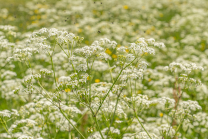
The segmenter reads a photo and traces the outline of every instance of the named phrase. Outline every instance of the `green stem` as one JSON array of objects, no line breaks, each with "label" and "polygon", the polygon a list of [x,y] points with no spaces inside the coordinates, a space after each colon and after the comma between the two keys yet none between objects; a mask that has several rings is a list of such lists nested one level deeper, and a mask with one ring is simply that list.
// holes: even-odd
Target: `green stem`
[{"label": "green stem", "polygon": [[135,95],[136,93],[136,78],[135,80]]},{"label": "green stem", "polygon": [[97,114],[98,113],[106,98],[114,86],[121,74],[124,69],[125,69],[133,63],[137,58],[137,56],[135,59],[123,68],[121,70],[113,84],[110,88],[106,95],[105,94],[104,98],[99,106],[97,111],[96,112],[96,116]]},{"label": "green stem", "polygon": [[88,97],[89,101],[89,106],[91,102],[91,69],[89,67],[88,62],[88,58],[87,60],[87,66],[88,70],[87,71],[89,76],[89,80],[88,84],[89,88],[89,99]]},{"label": "green stem", "polygon": [[[182,96],[183,92],[182,92],[177,102],[175,109],[175,111],[172,118],[171,123],[172,124],[176,113],[177,109],[180,99]],[[170,126],[168,130],[167,135],[168,135],[170,131],[171,125]]]},{"label": "green stem", "polygon": [[110,69],[110,65],[108,60],[108,65],[111,77],[111,78],[114,83],[114,80],[112,74],[112,70]]},{"label": "green stem", "polygon": [[59,109],[62,114],[73,127],[82,137],[82,138],[86,139],[82,134],[72,123],[65,114],[59,106]]},{"label": "green stem", "polygon": [[88,111],[88,109],[78,120],[76,123],[79,123],[81,120],[85,115]]},{"label": "green stem", "polygon": [[52,68],[54,75],[54,80],[56,85],[57,87],[57,84],[56,79],[54,66],[52,56],[48,51],[48,53],[51,59]]},{"label": "green stem", "polygon": [[110,125],[107,132],[107,136],[108,138],[108,134],[110,130],[111,125],[112,126],[115,115],[115,114],[117,107],[120,95],[121,95],[122,91],[122,89],[118,96],[116,101],[116,105],[114,110],[113,117],[112,117]]},{"label": "green stem", "polygon": [[47,93],[48,98],[43,95],[41,91],[39,91],[43,96],[45,98],[49,101],[55,106],[58,107],[57,104],[56,104],[52,101],[51,97],[43,87],[39,82],[38,80],[38,82],[39,86],[44,90],[45,90],[46,95]]},{"label": "green stem", "polygon": [[183,122],[185,118],[185,114],[180,123],[180,124],[176,130],[174,137],[176,136],[179,129]]},{"label": "green stem", "polygon": [[67,56],[69,59],[69,56],[63,49],[60,44],[58,44],[59,46],[62,50]]},{"label": "green stem", "polygon": [[[99,126],[97,120],[96,116],[94,112],[90,106],[87,106],[90,108],[94,122],[96,123],[97,130],[98,130],[102,138],[103,139],[104,139],[103,135],[102,134]],[[88,103],[89,103],[89,102],[88,101]]]},{"label": "green stem", "polygon": [[[79,83],[79,77],[77,72],[72,62],[71,63],[72,67],[74,71],[77,75],[78,81]],[[67,56],[69,59],[69,56],[64,50],[61,46],[60,44],[59,46],[62,50]],[[69,47],[68,50],[69,51]],[[68,47],[68,44],[67,45]],[[68,53],[69,53],[70,52],[68,52]],[[71,56],[72,56],[72,55],[71,54]]]},{"label": "green stem", "polygon": [[[75,127],[64,113],[60,107],[54,103],[53,102],[53,101],[49,99],[51,97],[49,95],[49,94],[46,93],[49,97],[49,98],[46,98],[46,99],[52,103],[52,104],[58,108],[59,108],[60,111],[67,120],[74,128],[84,139],[86,139],[79,130]],[[39,82],[38,83],[41,87],[44,91],[45,90],[41,85]],[[44,96],[43,93],[42,95]]]},{"label": "green stem", "polygon": [[90,86],[89,99],[89,105],[91,105],[91,81],[92,83],[91,76],[91,72],[94,62],[95,58],[94,58],[90,69],[89,70],[88,63],[88,59],[87,61],[87,65],[89,72],[88,74],[90,78],[89,79],[89,85],[90,83],[89,87]]},{"label": "green stem", "polygon": [[4,122],[3,118],[0,118],[2,124],[7,133],[10,134],[7,129],[5,121]]},{"label": "green stem", "polygon": [[102,138],[103,139],[104,139],[103,135],[102,134],[99,126],[97,120],[96,116],[93,116],[93,120],[94,119],[99,132]]},{"label": "green stem", "polygon": [[150,139],[152,139],[150,135],[145,128],[139,119],[137,115],[137,113],[135,109],[134,110],[135,116],[144,130],[146,132]]},{"label": "green stem", "polygon": [[[90,110],[92,114],[93,119],[96,124],[96,127],[100,134],[102,138],[103,139],[104,139],[104,138],[102,134],[97,121],[96,116],[90,105],[88,105],[90,106],[86,105]],[[89,104],[89,103],[88,99],[86,99],[88,104]]]}]

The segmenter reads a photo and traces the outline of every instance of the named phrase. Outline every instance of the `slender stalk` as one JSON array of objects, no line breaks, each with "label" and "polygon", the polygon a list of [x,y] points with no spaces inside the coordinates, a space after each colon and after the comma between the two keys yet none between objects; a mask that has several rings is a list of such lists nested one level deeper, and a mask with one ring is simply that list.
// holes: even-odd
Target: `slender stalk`
[{"label": "slender stalk", "polygon": [[139,119],[137,115],[137,113],[135,109],[134,110],[135,116],[144,130],[146,132],[150,139],[152,139],[152,138],[143,125]]},{"label": "slender stalk", "polygon": [[5,121],[4,122],[3,118],[0,118],[2,124],[7,133],[10,134],[7,129]]},{"label": "slender stalk", "polygon": [[[106,98],[110,92],[117,81],[121,74],[124,69],[125,69],[133,63],[138,57],[137,57],[122,69],[121,70],[113,84],[110,88],[106,95],[105,94],[104,98],[98,108],[94,116],[93,116],[95,119],[96,124],[98,128],[100,135],[101,133],[102,139],[103,137],[103,136],[99,128],[99,125],[97,123],[96,116],[100,109]],[[142,57],[139,59],[140,60]]]},{"label": "slender stalk", "polygon": [[[79,81],[79,77],[77,72],[72,62],[71,63],[72,67],[74,71],[77,75],[78,79],[78,83]],[[64,50],[59,43],[59,46],[62,50],[67,56],[69,59],[69,56]],[[69,49],[67,50],[69,51]],[[67,45],[68,45],[68,44],[67,43]],[[70,52],[68,52],[68,53],[69,53]]]},{"label": "slender stalk", "polygon": [[[88,105],[90,106],[86,105],[90,110],[92,114],[93,119],[96,124],[96,127],[100,134],[102,138],[103,139],[104,139],[103,135],[102,134],[99,126],[97,121],[96,116],[90,105]],[[88,99],[86,99],[88,104],[89,104],[89,103]]]},{"label": "slender stalk", "polygon": [[28,58],[28,62],[31,69],[32,69],[31,64],[29,59]]},{"label": "slender stalk", "polygon": [[51,59],[52,68],[54,75],[54,80],[57,87],[57,84],[56,79],[54,66],[52,56],[50,53],[48,53]]},{"label": "slender stalk", "polygon": [[136,78],[135,80],[135,95],[136,93]]},{"label": "slender stalk", "polygon": [[72,43],[71,52],[71,57],[73,53],[73,41]]},{"label": "slender stalk", "polygon": [[178,131],[180,128],[180,127],[182,124],[185,118],[185,114],[181,121],[177,129],[176,130],[174,137],[176,136]]},{"label": "slender stalk", "polygon": [[76,123],[79,123],[84,116],[88,111],[88,109],[78,120]]},{"label": "slender stalk", "polygon": [[107,132],[107,136],[108,138],[108,134],[110,130],[111,125],[112,126],[115,115],[115,114],[117,107],[120,95],[121,95],[122,91],[121,91],[118,96],[116,101],[116,105],[114,110],[113,117],[112,117],[110,125]]},{"label": "slender stalk", "polygon": [[[129,120],[127,124],[128,126],[125,127],[126,128],[122,130],[125,131],[126,131],[128,127],[130,125],[132,124],[133,120],[133,118],[130,119],[132,120]],[[120,138],[124,137],[122,136],[124,135],[120,134]]]},{"label": "slender stalk", "polygon": [[61,46],[62,45],[58,44],[59,46],[62,50],[67,56],[69,59],[69,56],[64,50]]},{"label": "slender stalk", "polygon": [[131,97],[133,93],[132,89],[131,78],[130,80],[130,84],[131,92]]},{"label": "slender stalk", "polygon": [[[176,113],[178,104],[179,104],[179,99],[176,105],[176,108],[172,118],[171,123],[172,124]],[[171,125],[170,126],[168,130],[167,135],[168,135],[170,131]]]},{"label": "slender stalk", "polygon": [[[89,87],[90,85],[89,98],[89,105],[91,105],[91,83],[92,81],[90,77],[89,80],[89,85],[90,83]],[[89,76],[91,76],[91,72],[94,62],[95,58],[94,58],[90,69],[89,70],[88,63],[88,59],[87,61],[87,65],[89,72],[89,74],[88,72]]]},{"label": "slender stalk", "polygon": [[[54,103],[52,103],[54,102],[49,99],[50,98],[51,97],[47,94],[49,97],[49,98],[46,98],[48,100],[53,104],[57,107],[58,107],[60,111],[62,114],[66,119],[73,127],[82,137],[82,138],[86,139],[83,135],[79,130],[79,129],[76,128],[68,118],[63,111],[60,106],[59,106]],[[52,65],[52,69],[54,73],[54,78],[56,86],[57,86],[56,78],[55,73],[53,61],[52,56],[53,55],[48,52],[49,56],[50,56]],[[66,55],[68,56],[60,45],[59,45]],[[42,87],[40,88],[44,89],[39,82],[37,83]],[[72,63],[73,68],[76,74],[76,71]],[[72,51],[71,54],[72,56]]]},{"label": "slender stalk", "polygon": [[[102,138],[103,139],[104,139],[103,135],[102,134],[98,123],[97,120],[96,116],[94,112],[90,106],[87,106],[90,108],[94,122],[96,123],[97,130],[98,130]],[[88,103],[89,103],[89,102],[88,101]]]},{"label": "slender stalk", "polygon": [[[183,92],[182,91],[181,95],[180,95],[175,107],[175,111],[172,118],[171,123],[172,124],[176,113],[177,109],[180,99],[182,96]],[[170,126],[168,130],[167,135],[169,134],[171,126]]]},{"label": "slender stalk", "polygon": [[92,66],[90,70],[88,63],[89,65],[88,60],[87,58],[87,67],[88,68],[87,72],[88,70],[89,80],[88,84],[89,88],[89,99],[88,97],[89,101],[89,106],[91,103],[91,72]]},{"label": "slender stalk", "polygon": [[[79,81],[79,77],[77,72],[74,66],[72,61],[71,60],[71,64],[72,66],[74,71],[77,75],[78,83]],[[72,58],[73,54],[73,49],[74,45],[72,41],[71,50],[71,54],[70,54]],[[68,48],[68,54],[69,52],[69,46]],[[68,56],[67,54],[68,58],[70,57]],[[68,47],[68,42],[67,45]]]},{"label": "slender stalk", "polygon": [[114,86],[120,76],[124,69],[125,69],[133,63],[137,58],[137,56],[135,59],[123,68],[121,70],[113,84],[110,88],[106,95],[105,94],[104,98],[98,108],[96,112],[96,116],[97,114],[98,113],[106,98]]},{"label": "slender stalk", "polygon": [[112,70],[110,69],[110,65],[108,60],[108,65],[111,77],[111,78],[114,83],[114,80],[112,74]]},{"label": "slender stalk", "polygon": [[[59,109],[62,114],[66,119],[74,128],[84,139],[86,139],[79,130],[75,127],[64,113],[61,108],[52,101],[49,99],[51,97],[47,94],[49,97],[49,98],[45,98],[49,101],[55,106]],[[43,89],[44,91],[44,89],[39,82],[38,83],[41,87]],[[42,92],[41,94],[43,95]],[[91,110],[92,110],[92,109],[91,108]]]},{"label": "slender stalk", "polygon": [[[39,91],[43,96],[45,98],[49,101],[55,106],[58,107],[57,104],[54,103],[51,98],[49,94],[45,91],[45,92],[48,96],[50,98],[45,97],[41,92],[42,91]],[[39,86],[44,90],[45,90],[41,84],[39,82],[38,80],[38,82]]]},{"label": "slender stalk", "polygon": [[97,120],[96,116],[93,116],[93,120],[94,119],[99,132],[102,138],[103,139],[104,139],[103,135],[102,134],[99,126]]},{"label": "slender stalk", "polygon": [[82,138],[86,139],[83,135],[79,130],[79,129],[76,128],[68,118],[60,107],[59,108],[59,109],[62,114],[73,127],[82,137]]}]

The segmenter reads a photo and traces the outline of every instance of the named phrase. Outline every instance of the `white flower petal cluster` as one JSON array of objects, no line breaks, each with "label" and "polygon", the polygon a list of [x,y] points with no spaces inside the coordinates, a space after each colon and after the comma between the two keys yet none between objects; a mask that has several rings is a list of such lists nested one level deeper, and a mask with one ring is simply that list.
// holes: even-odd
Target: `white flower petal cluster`
[{"label": "white flower petal cluster", "polygon": [[14,31],[18,28],[16,26],[6,25],[0,25],[0,30],[9,31]]},{"label": "white flower petal cluster", "polygon": [[[192,72],[191,71],[195,70],[199,70],[203,71],[205,69],[203,67],[199,66],[198,66],[194,63],[186,63],[182,64],[182,63],[173,62],[169,64],[169,68],[171,72],[175,72],[186,71],[184,72],[188,74]],[[168,68],[166,67],[165,67],[166,69]]]},{"label": "white flower petal cluster", "polygon": [[24,61],[28,59],[29,58],[31,58],[32,54],[35,53],[39,53],[38,49],[34,48],[30,48],[18,49],[19,48],[15,49],[13,57],[15,60]]},{"label": "white flower petal cluster", "polygon": [[162,125],[158,127],[159,129],[160,134],[163,135],[169,135],[170,137],[174,137],[176,131],[171,127],[169,126],[171,125],[165,124]]},{"label": "white flower petal cluster", "polygon": [[111,48],[115,49],[115,48],[117,44],[115,41],[110,41],[109,39],[105,38],[101,39],[97,41],[95,41],[91,44],[93,45],[97,45],[105,48]]},{"label": "white flower petal cluster", "polygon": [[202,109],[200,105],[199,105],[197,101],[193,101],[189,100],[187,101],[183,101],[179,103],[179,107],[183,108],[185,111],[189,112],[198,110]]}]

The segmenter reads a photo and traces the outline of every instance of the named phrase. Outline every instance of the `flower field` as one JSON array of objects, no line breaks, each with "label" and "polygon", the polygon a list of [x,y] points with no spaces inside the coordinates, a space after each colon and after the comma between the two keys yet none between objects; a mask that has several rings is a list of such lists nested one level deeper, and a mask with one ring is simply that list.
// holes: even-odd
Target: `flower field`
[{"label": "flower field", "polygon": [[0,139],[208,139],[208,0],[202,0],[82,0],[0,0],[0,132]]}]

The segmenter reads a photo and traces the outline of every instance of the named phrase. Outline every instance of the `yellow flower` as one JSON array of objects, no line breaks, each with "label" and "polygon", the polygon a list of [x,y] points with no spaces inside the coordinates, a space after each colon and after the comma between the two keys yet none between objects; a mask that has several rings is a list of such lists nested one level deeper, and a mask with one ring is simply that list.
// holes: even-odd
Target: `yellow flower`
[{"label": "yellow flower", "polygon": [[72,90],[68,88],[64,90],[66,91],[64,92],[70,92]]},{"label": "yellow flower", "polygon": [[105,82],[104,84],[103,82],[102,86],[106,86]]},{"label": "yellow flower", "polygon": [[89,41],[87,40],[86,39],[85,44],[89,45]]},{"label": "yellow flower", "polygon": [[160,113],[159,116],[162,117],[163,117],[163,113]]},{"label": "yellow flower", "polygon": [[35,24],[39,22],[36,20],[31,22],[33,23],[31,24]]},{"label": "yellow flower", "polygon": [[82,31],[82,29],[78,29],[78,32],[81,33]]},{"label": "yellow flower", "polygon": [[37,19],[41,19],[41,16],[39,15],[38,14]]},{"label": "yellow flower", "polygon": [[58,79],[60,78],[56,78],[56,82],[58,82]]},{"label": "yellow flower", "polygon": [[118,56],[114,54],[113,53],[112,58],[116,59],[117,57]]},{"label": "yellow flower", "polygon": [[94,15],[95,14],[98,12],[95,10],[92,11]]},{"label": "yellow flower", "polygon": [[129,22],[129,25],[132,26],[135,24],[133,22]]},{"label": "yellow flower", "polygon": [[99,83],[100,81],[100,79],[95,79],[95,83]]},{"label": "yellow flower", "polygon": [[151,78],[149,78],[148,81],[149,83],[151,80]]},{"label": "yellow flower", "polygon": [[[13,21],[16,19],[12,16],[8,16],[8,20]],[[6,19],[5,17],[4,19]]]},{"label": "yellow flower", "polygon": [[7,18],[7,15],[5,15],[1,16],[5,19]]},{"label": "yellow flower", "polygon": [[87,80],[90,80],[90,77],[88,75]]},{"label": "yellow flower", "polygon": [[137,93],[140,94],[143,92],[140,90],[138,90]]},{"label": "yellow flower", "polygon": [[163,13],[160,13],[159,16],[162,17],[163,17]]},{"label": "yellow flower", "polygon": [[147,35],[151,34],[151,29],[147,29],[146,32]]},{"label": "yellow flower", "polygon": [[204,51],[205,47],[205,43],[201,43],[201,51]]},{"label": "yellow flower", "polygon": [[153,27],[152,25],[151,30],[154,31],[155,29],[154,25]]},{"label": "yellow flower", "polygon": [[41,17],[42,19],[46,19],[48,17],[46,15],[42,15]]},{"label": "yellow flower", "polygon": [[34,13],[37,14],[40,12],[36,9],[35,11],[34,9]]},{"label": "yellow flower", "polygon": [[36,19],[36,16],[30,16],[32,17],[29,19],[34,20]]},{"label": "yellow flower", "polygon": [[111,50],[110,50],[107,48],[105,52],[110,55],[112,54]]},{"label": "yellow flower", "polygon": [[127,10],[129,8],[128,5],[124,5],[123,8],[123,9]]},{"label": "yellow flower", "polygon": [[77,14],[77,15],[74,16],[77,18],[79,18],[81,16]]}]

